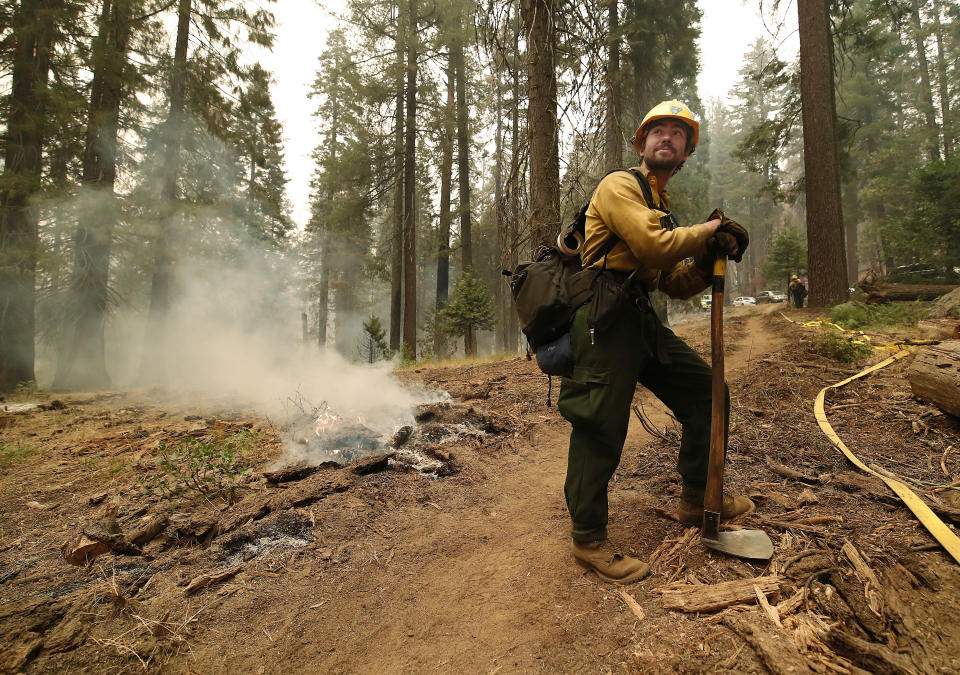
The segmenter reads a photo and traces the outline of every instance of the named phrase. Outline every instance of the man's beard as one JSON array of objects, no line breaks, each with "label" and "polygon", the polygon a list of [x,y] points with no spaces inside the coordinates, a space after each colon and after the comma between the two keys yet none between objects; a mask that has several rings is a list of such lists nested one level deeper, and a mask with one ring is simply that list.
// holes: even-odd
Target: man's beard
[{"label": "man's beard", "polygon": [[662,159],[658,158],[656,154],[656,149],[649,155],[644,155],[644,162],[649,169],[660,171],[668,171],[672,172],[683,163],[683,159],[680,157],[680,153],[675,153],[673,157]]}]

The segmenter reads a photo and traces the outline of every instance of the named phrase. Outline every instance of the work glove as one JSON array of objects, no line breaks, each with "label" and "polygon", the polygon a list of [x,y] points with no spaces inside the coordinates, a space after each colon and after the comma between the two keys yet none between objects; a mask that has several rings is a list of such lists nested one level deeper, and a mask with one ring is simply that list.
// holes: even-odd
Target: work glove
[{"label": "work glove", "polygon": [[739,246],[735,236],[727,232],[721,232],[719,230],[706,241],[706,252],[701,255],[695,256],[694,261],[697,268],[702,272],[705,277],[710,277],[713,273],[713,264],[716,259],[723,257],[733,258],[739,251]]},{"label": "work glove", "polygon": [[[749,244],[749,236],[745,228],[738,223],[730,219],[719,209],[715,209],[706,220],[720,219],[721,221],[714,236],[707,243],[708,252],[712,248],[718,255],[721,251],[727,254],[727,257],[735,262],[741,262],[743,255]],[[718,241],[711,244],[712,239],[720,239],[720,234],[726,234],[735,238],[735,246],[732,250],[728,241]]]}]

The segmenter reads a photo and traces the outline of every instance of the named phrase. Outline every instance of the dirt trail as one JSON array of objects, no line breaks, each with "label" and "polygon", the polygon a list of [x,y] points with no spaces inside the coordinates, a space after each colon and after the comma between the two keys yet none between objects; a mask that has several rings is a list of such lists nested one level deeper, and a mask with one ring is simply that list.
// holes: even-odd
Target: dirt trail
[{"label": "dirt trail", "polygon": [[[269,671],[300,663],[305,671],[471,671],[580,669],[602,659],[629,632],[627,615],[612,626],[599,619],[598,606],[607,603],[614,590],[582,572],[569,555],[568,521],[562,495],[569,427],[552,413],[494,457],[464,457],[463,481],[431,484],[426,501],[400,509],[387,509],[376,518],[376,528],[360,529],[349,562],[333,574],[303,574],[291,580],[289,576],[249,597],[230,598],[217,612],[220,617],[241,616],[234,626],[218,626],[225,633],[243,632],[244,639],[226,649],[220,639],[193,644],[193,659],[222,661],[232,669],[244,670],[259,662]],[[733,319],[728,332],[730,378],[735,378],[738,368],[776,348],[779,343],[757,314]],[[619,539],[640,553],[654,549],[662,540],[623,533],[623,500],[615,496],[612,516]],[[702,337],[707,325],[701,321],[682,326],[678,333]],[[628,447],[642,443],[645,432],[633,420]],[[262,631],[250,630],[250,619],[258,610]]]},{"label": "dirt trail", "polygon": [[[776,305],[729,310],[725,327],[727,374],[733,401],[727,483],[759,504],[743,524],[767,530],[776,545],[773,561],[756,564],[716,554],[699,545],[696,533],[670,518],[680,492],[675,467],[679,428],[647,391],[636,394],[659,436],[651,436],[632,417],[621,465],[610,486],[611,537],[634,555],[653,561],[651,576],[626,590],[643,612],[640,620],[617,589],[576,567],[569,553],[569,523],[562,495],[569,427],[546,401],[546,379],[524,358],[403,371],[399,378],[448,390],[456,401],[446,412],[457,425],[475,419],[491,423],[487,433],[434,448],[454,473],[433,479],[399,466],[376,474],[335,467],[277,486],[260,475],[279,455],[278,427],[249,410],[181,408],[150,394],[116,393],[40,399],[40,407],[0,414],[0,672],[71,672],[91,670],[190,672],[726,672],[853,672],[853,667],[888,672],[960,672],[960,631],[951,604],[936,599],[960,595],[960,572],[880,481],[858,474],[824,439],[809,408],[816,391],[861,369],[811,352],[810,331],[775,315],[781,310],[798,321],[813,314]],[[929,505],[949,523],[960,524],[960,490],[948,489],[960,467],[949,453],[960,444],[959,423],[911,397],[902,363],[827,397],[828,413],[838,433],[865,459],[911,479]],[[255,469],[236,502],[146,498],[139,482],[159,474],[152,449],[192,438],[222,443],[223,435],[250,430],[257,440],[248,457]],[[718,613],[687,614],[666,609],[659,593],[673,584],[688,588],[774,574],[781,585],[769,600],[780,608],[781,627],[749,601]],[[112,509],[125,536],[153,517],[169,515],[169,526],[138,555],[103,554],[88,566],[69,565],[59,547],[102,520]],[[675,329],[700,355],[709,355],[709,322],[705,316]],[[881,580],[880,587],[861,578],[841,548],[847,541]],[[227,570],[233,575],[192,593],[195,582]]]}]

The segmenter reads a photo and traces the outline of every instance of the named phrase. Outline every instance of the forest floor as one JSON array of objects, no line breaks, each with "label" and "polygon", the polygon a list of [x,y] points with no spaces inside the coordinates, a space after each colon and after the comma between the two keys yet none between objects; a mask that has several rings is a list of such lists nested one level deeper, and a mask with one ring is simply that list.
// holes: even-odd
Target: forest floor
[{"label": "forest floor", "polygon": [[[154,391],[61,396],[26,394],[4,400],[0,435],[0,672],[480,672],[960,672],[960,623],[956,614],[960,569],[881,481],[859,472],[827,441],[813,417],[816,392],[885,357],[880,350],[861,363],[841,364],[810,352],[811,330],[793,322],[815,317],[814,312],[770,305],[730,310],[726,322],[727,372],[733,400],[727,487],[755,499],[758,509],[738,524],[767,531],[776,545],[773,560],[757,564],[713,552],[700,545],[698,530],[676,523],[678,426],[644,389],[636,393],[655,436],[633,416],[620,468],[610,485],[611,538],[652,565],[650,577],[625,588],[608,585],[573,563],[562,491],[569,427],[546,401],[546,379],[526,359],[413,369],[398,376],[448,391],[453,400],[421,417],[470,423],[470,431],[429,449],[441,470],[428,477],[395,461],[370,462],[362,469],[329,467],[298,480],[271,484],[263,475],[280,455],[282,426],[253,411],[222,403],[187,408]],[[861,459],[902,477],[952,526],[960,522],[956,484],[960,470],[960,424],[911,396],[904,360],[827,395],[827,415],[840,437]],[[145,495],[142,485],[159,475],[154,450],[190,439],[215,443],[231,436],[254,439],[247,458],[255,468],[229,504],[221,500],[174,500]],[[715,583],[759,578],[731,606],[693,612],[667,608]],[[702,354],[709,352],[707,315],[675,329]],[[65,561],[83,531],[91,551],[110,543],[114,550],[78,566]],[[132,549],[135,531],[152,522],[163,528],[153,540]]]}]

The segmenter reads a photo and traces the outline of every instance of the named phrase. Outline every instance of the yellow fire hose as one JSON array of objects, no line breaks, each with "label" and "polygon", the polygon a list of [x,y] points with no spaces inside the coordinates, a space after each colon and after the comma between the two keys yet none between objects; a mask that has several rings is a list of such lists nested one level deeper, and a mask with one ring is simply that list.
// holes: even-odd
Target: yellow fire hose
[{"label": "yellow fire hose", "polygon": [[840,450],[852,463],[862,470],[879,478],[901,499],[931,534],[958,563],[960,563],[960,540],[909,487],[899,481],[879,473],[861,462],[844,444],[827,420],[824,409],[825,392],[829,389],[842,387],[851,382],[889,365],[910,354],[912,350],[906,349],[842,381],[824,388],[817,395],[814,406],[816,419],[820,427],[834,446]]}]

